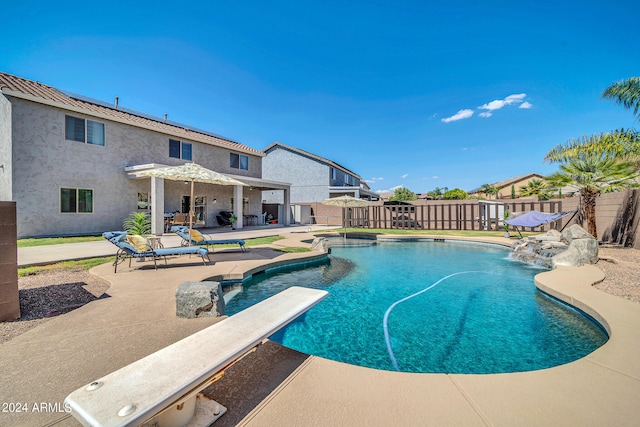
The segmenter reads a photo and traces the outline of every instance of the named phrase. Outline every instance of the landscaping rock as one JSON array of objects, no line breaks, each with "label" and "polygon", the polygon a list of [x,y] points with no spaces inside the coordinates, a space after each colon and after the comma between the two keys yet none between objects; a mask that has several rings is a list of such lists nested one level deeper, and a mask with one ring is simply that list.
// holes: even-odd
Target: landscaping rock
[{"label": "landscaping rock", "polygon": [[595,264],[598,260],[598,242],[579,225],[573,225],[561,233],[555,230],[551,230],[544,235],[536,236],[531,236],[527,239],[523,239],[512,244],[512,250],[511,257],[525,262],[543,266],[547,268],[554,268],[559,265],[578,266],[586,264]]},{"label": "landscaping rock", "polygon": [[226,311],[223,295],[222,288],[219,282],[184,282],[178,288],[176,292],[176,316],[186,318],[215,317],[225,315]]},{"label": "landscaping rock", "polygon": [[327,238],[321,237],[316,237],[313,241],[311,246],[311,250],[323,253],[330,253],[330,243]]},{"label": "landscaping rock", "polygon": [[552,259],[552,265],[554,268],[559,265],[572,266],[580,266],[586,264],[595,264],[598,260],[598,242],[593,237],[589,238],[573,239],[566,250],[556,255]]},{"label": "landscaping rock", "polygon": [[580,226],[575,224],[565,229],[562,233],[562,239],[570,243],[576,239],[594,239],[594,237]]}]

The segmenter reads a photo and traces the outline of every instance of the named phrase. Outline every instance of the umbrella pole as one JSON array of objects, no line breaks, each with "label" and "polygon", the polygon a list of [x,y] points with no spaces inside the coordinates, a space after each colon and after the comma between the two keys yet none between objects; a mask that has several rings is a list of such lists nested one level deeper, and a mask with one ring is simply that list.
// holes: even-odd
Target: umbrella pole
[{"label": "umbrella pole", "polygon": [[189,221],[189,246],[193,245],[192,244],[192,238],[193,222],[194,200],[194,184],[195,180],[193,178],[191,181],[190,196],[190,200]]}]

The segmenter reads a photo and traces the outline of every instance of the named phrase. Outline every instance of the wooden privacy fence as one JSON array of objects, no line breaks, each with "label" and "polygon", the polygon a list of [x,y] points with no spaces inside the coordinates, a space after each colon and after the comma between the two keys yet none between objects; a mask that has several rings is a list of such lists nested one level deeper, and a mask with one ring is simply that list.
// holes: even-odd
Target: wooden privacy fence
[{"label": "wooden privacy fence", "polygon": [[[343,209],[343,226],[357,228],[403,229],[412,230],[502,230],[505,209],[512,213],[523,213],[533,210],[548,213],[562,212],[562,200],[552,200],[552,201],[504,202],[484,202],[480,201],[453,203],[446,203],[428,202],[424,204],[374,205],[362,208]],[[536,231],[543,231],[553,228],[561,229],[562,225],[569,218],[564,218],[558,222],[535,228]]]}]

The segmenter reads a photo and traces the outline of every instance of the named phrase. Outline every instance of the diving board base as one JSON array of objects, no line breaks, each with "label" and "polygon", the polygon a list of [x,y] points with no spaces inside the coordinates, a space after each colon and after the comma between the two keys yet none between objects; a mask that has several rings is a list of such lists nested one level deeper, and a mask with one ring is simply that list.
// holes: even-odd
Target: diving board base
[{"label": "diving board base", "polygon": [[209,427],[223,415],[227,412],[227,408],[214,400],[209,398],[201,393],[196,394],[198,395],[191,398],[180,405],[175,405],[151,420],[142,424],[141,427],[169,427],[174,426],[197,427]]}]

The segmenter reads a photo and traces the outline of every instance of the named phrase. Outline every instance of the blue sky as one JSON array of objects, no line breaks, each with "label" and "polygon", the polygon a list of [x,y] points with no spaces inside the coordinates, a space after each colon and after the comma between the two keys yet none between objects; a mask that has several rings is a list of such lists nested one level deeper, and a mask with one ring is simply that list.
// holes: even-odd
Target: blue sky
[{"label": "blue sky", "polygon": [[543,163],[544,154],[555,145],[583,135],[638,125],[632,113],[599,96],[610,83],[640,74],[640,3],[628,1],[454,1],[392,1],[150,2],[37,2],[25,0],[4,5],[0,39],[0,70],[111,103],[117,95],[122,106],[205,129],[261,150],[276,140],[330,159],[358,173],[375,190],[389,190],[401,185],[419,193],[443,187],[468,189],[532,172],[549,174],[557,167]]}]

